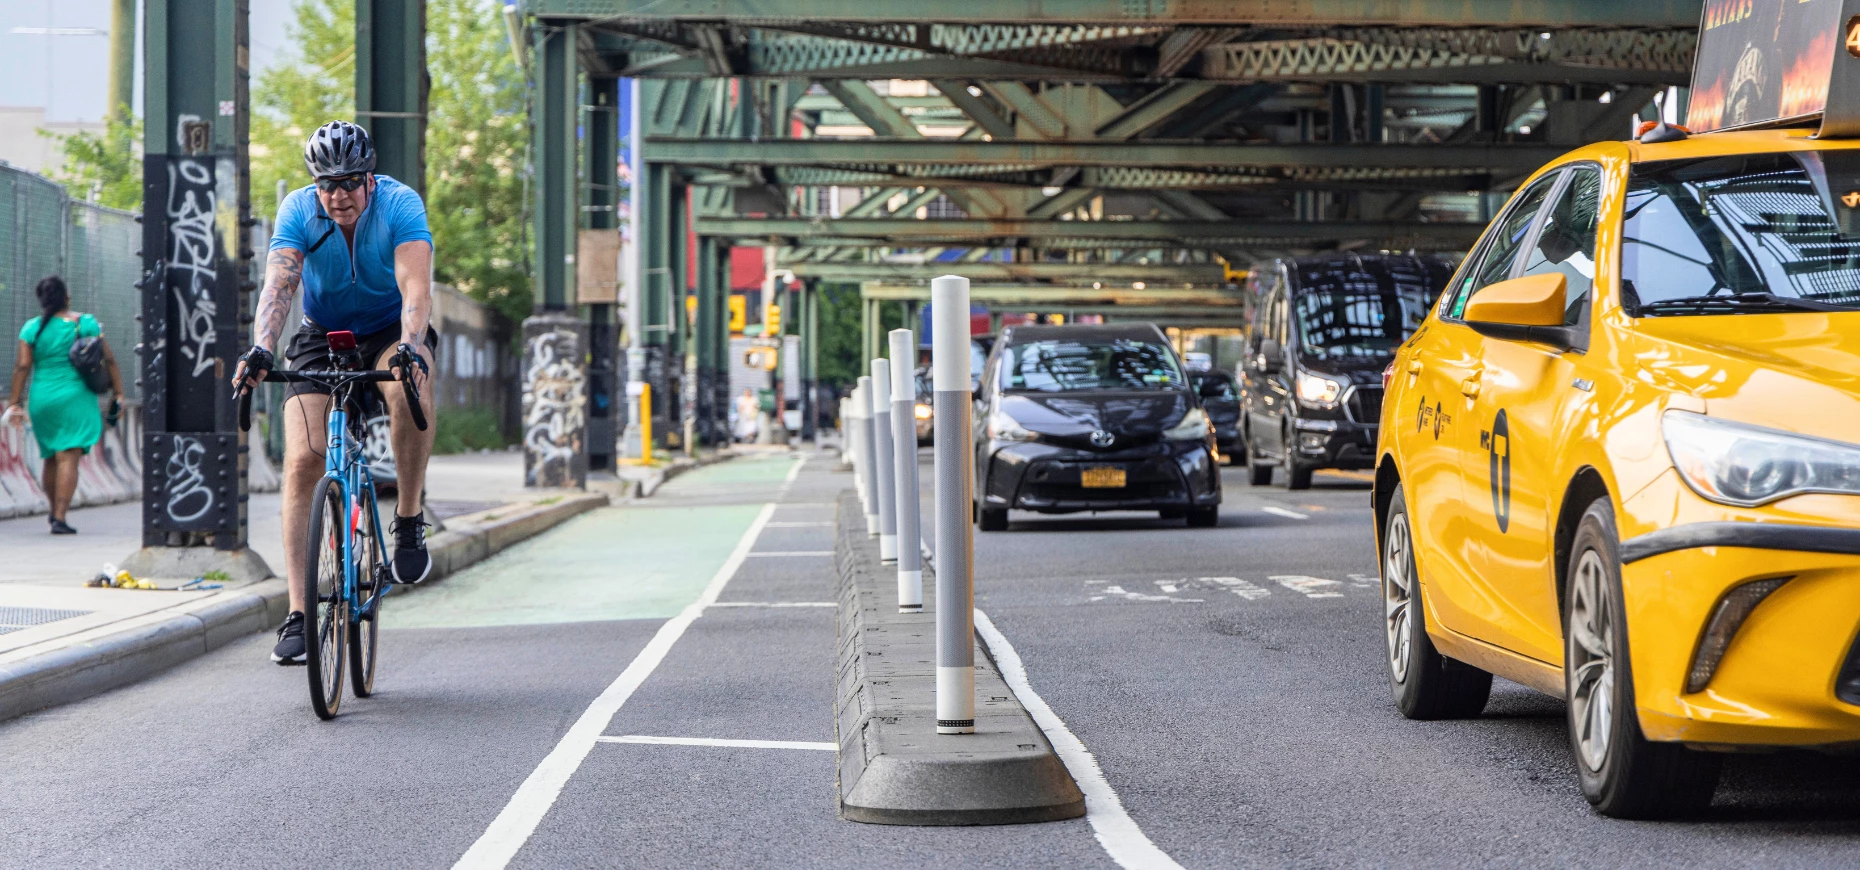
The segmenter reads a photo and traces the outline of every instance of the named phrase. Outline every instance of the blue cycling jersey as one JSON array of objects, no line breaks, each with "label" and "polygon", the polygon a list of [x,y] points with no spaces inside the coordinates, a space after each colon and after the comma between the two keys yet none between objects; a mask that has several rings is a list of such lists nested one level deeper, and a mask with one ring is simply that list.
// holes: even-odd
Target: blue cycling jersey
[{"label": "blue cycling jersey", "polygon": [[350,330],[360,336],[389,328],[400,320],[402,301],[394,270],[394,251],[399,245],[416,240],[433,244],[423,201],[417,192],[385,175],[376,175],[375,191],[355,226],[353,246],[318,202],[314,185],[292,191],[280,205],[270,249],[290,248],[305,253],[302,279],[305,315],[327,330]]}]

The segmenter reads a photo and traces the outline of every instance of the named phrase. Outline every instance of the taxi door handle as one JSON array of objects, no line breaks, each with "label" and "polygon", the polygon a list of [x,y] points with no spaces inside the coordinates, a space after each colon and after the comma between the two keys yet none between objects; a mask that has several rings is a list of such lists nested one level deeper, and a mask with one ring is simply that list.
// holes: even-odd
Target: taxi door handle
[{"label": "taxi door handle", "polygon": [[1462,394],[1469,399],[1476,399],[1480,395],[1481,389],[1481,381],[1480,376],[1476,375],[1462,381],[1460,387]]},{"label": "taxi door handle", "polygon": [[1423,362],[1418,358],[1409,359],[1406,369],[1407,373],[1411,375],[1419,375],[1423,369]]}]

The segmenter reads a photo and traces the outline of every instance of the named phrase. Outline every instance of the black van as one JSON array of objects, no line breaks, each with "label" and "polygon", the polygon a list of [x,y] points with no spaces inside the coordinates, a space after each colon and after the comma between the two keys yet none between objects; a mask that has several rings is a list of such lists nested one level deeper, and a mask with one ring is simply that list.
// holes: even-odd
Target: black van
[{"label": "black van", "polygon": [[1288,489],[1307,489],[1315,468],[1372,468],[1383,390],[1382,375],[1395,350],[1418,326],[1453,274],[1455,260],[1441,256],[1331,254],[1258,263],[1245,285],[1248,320],[1243,361],[1236,370],[1241,389],[1242,427],[1253,486],[1270,484],[1275,467],[1282,468]]}]

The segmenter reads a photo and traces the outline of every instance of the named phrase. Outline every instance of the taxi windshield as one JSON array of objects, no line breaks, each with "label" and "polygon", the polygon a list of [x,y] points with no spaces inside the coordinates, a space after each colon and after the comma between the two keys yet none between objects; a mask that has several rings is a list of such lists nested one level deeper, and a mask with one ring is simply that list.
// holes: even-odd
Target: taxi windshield
[{"label": "taxi windshield", "polygon": [[1635,315],[1760,313],[1793,310],[1860,310],[1860,235],[1856,235],[1855,206],[1860,204],[1860,193],[1854,193],[1860,154],[1853,152],[1804,152],[1741,155],[1635,165],[1626,194],[1620,280],[1624,306]]},{"label": "taxi windshield", "polygon": [[1338,291],[1299,293],[1294,298],[1301,350],[1318,358],[1370,357],[1389,354],[1418,328],[1427,311],[1429,300],[1420,291],[1387,293]]},{"label": "taxi windshield", "polygon": [[1079,390],[1184,390],[1187,381],[1169,348],[1160,344],[1125,338],[1059,339],[1040,340],[1009,346],[1002,367],[1002,388],[1011,391],[1057,392]]}]

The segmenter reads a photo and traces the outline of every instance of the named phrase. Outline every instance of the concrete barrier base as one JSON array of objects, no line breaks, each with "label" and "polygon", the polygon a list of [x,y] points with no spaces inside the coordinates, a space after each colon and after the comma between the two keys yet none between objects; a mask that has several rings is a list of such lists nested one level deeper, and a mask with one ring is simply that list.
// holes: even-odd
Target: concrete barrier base
[{"label": "concrete barrier base", "polygon": [[936,735],[934,701],[935,603],[932,568],[925,566],[925,611],[907,614],[897,613],[895,569],[881,569],[876,542],[867,537],[857,497],[849,492],[839,498],[836,561],[839,569],[837,730],[841,817],[857,822],[908,825],[970,825],[1026,823],[1076,818],[1085,814],[1084,796],[1046,739],[979,645],[976,660],[976,733],[963,735]]},{"label": "concrete barrier base", "polygon": [[216,570],[226,575],[228,586],[243,586],[277,575],[260,555],[251,549],[223,550],[204,547],[145,547],[125,559],[118,567],[139,579],[190,580]]}]

